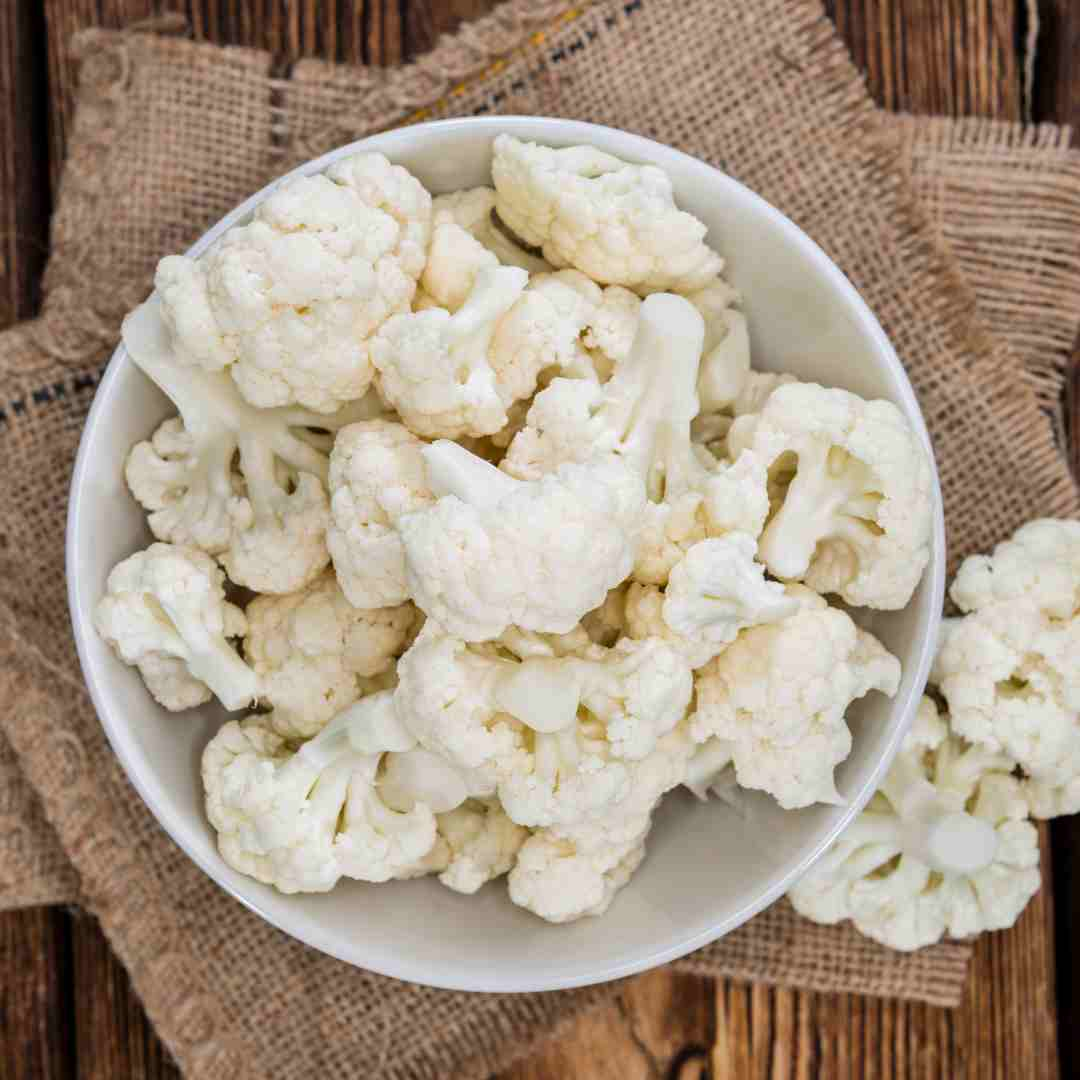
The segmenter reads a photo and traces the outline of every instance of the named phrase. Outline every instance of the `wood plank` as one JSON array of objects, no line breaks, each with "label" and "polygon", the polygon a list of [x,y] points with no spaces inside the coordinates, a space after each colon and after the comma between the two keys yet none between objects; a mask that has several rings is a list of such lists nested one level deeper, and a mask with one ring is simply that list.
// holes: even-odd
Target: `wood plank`
[{"label": "wood plank", "polygon": [[1035,120],[1050,120],[1080,128],[1080,11],[1074,0],[1040,0],[1038,5],[1040,26],[1038,62],[1036,68],[1033,109]]},{"label": "wood plank", "polygon": [[[1023,57],[1017,32],[1025,0],[826,0],[826,5],[853,54],[856,64],[865,72],[870,93],[886,109],[916,113],[991,116],[1002,119],[1020,119],[1023,114]],[[1057,0],[1065,6],[1070,0]]]},{"label": "wood plank", "polygon": [[505,1080],[552,1080],[577,1076],[591,1080],[658,1080],[669,1077],[690,1080],[706,1075],[712,1023],[711,1009],[713,981],[693,976],[674,976],[662,970],[643,975],[630,982],[616,1001],[585,1016],[561,1037],[546,1043],[528,1059],[499,1076]]},{"label": "wood plank", "polygon": [[73,922],[70,982],[73,1000],[78,1006],[74,1011],[74,1038],[79,1080],[116,1080],[122,1076],[144,1080],[180,1080],[181,1074],[147,1020],[139,1000],[132,991],[126,971],[114,957],[96,920],[85,914],[76,916]]},{"label": "wood plank", "polygon": [[37,4],[0,4],[0,328],[33,313],[37,306],[38,282],[46,259],[50,202],[46,178],[48,174],[48,144],[45,133],[47,113],[47,86],[45,78],[43,21]]},{"label": "wood plank", "polygon": [[0,1043],[0,1080],[63,1080],[74,1075],[72,1012],[70,1005],[70,961],[68,946],[66,913],[49,909],[38,909],[0,913]]},{"label": "wood plank", "polygon": [[[33,314],[38,305],[38,284],[47,253],[49,211],[47,115],[48,105],[42,12],[37,4],[0,4],[0,329]],[[60,1080],[71,1075],[69,987],[69,918],[63,910],[38,909],[0,913],[0,1068],[0,1080]]]},{"label": "wood plank", "polygon": [[[1073,0],[1040,0],[1040,52],[1034,80],[1033,117],[1036,121],[1049,120],[1073,125],[1073,145],[1080,144],[1080,6]],[[1066,818],[1052,822],[1052,841],[1056,918],[1055,935],[1057,958],[1057,1002],[1059,1017],[1072,1018],[1080,1011],[1080,930],[1073,915],[1080,907],[1080,818]],[[1075,475],[1080,476],[1080,341],[1071,362],[1066,402],[1070,457]],[[1080,1025],[1068,1021],[1060,1025],[1058,1041],[1063,1076],[1080,1075]]]}]

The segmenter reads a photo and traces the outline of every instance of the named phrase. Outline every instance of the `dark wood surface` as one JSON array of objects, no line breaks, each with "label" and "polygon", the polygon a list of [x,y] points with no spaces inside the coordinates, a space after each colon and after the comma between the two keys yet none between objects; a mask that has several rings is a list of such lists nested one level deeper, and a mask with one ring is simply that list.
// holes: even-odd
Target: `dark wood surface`
[{"label": "dark wood surface", "polygon": [[[1080,1076],[1079,983],[1073,972],[1080,957],[1080,932],[1071,926],[1080,895],[1080,831],[1073,822],[1055,822],[1043,889],[1014,930],[980,939],[964,1005],[955,1011],[841,995],[821,995],[656,972],[634,979],[615,1004],[583,1019],[574,1029],[507,1074],[502,1080],[750,1078],[1009,1078]],[[118,26],[165,11],[181,11],[199,38],[265,47],[284,61],[312,54],[352,63],[390,64],[427,50],[440,33],[493,7],[491,0],[53,0],[0,0],[0,327],[34,312],[47,242],[47,220],[69,125],[75,72],[67,45],[73,31],[89,25]],[[1080,0],[1041,0],[1033,11],[1021,0],[834,0],[828,6],[878,102],[896,110],[1080,123]],[[146,1019],[94,919],[60,909],[0,914],[0,1080],[162,1078],[179,1075]],[[1035,54],[1029,45],[1036,20],[1041,28]],[[1080,465],[1080,437],[1072,438],[1074,458]]]}]

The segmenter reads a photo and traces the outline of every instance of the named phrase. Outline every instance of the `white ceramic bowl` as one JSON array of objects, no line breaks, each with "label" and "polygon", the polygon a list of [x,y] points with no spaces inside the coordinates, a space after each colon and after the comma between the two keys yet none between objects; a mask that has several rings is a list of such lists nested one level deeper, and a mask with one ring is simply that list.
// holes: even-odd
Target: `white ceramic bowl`
[{"label": "white ceramic bowl", "polygon": [[[67,533],[67,572],[73,625],[84,673],[106,732],[131,781],[168,833],[221,886],[276,926],[318,949],[366,969],[429,985],[480,991],[546,990],[614,979],[670,961],[725,934],[781,896],[859,811],[875,788],[909,722],[925,683],[942,606],[945,534],[936,482],[932,557],[922,584],[906,611],[873,614],[872,629],[903,662],[903,681],[894,701],[875,693],[851,711],[855,749],[838,771],[838,785],[848,804],[784,813],[768,797],[752,795],[748,821],[718,803],[700,804],[680,790],[665,798],[649,841],[647,860],[604,917],[551,927],[511,904],[501,881],[465,898],[429,879],[374,886],[349,881],[326,895],[286,896],[237,873],[222,861],[203,811],[199,753],[223,717],[211,706],[177,717],[153,703],[134,669],[120,663],[93,631],[92,614],[111,566],[152,540],[141,511],[125,489],[121,469],[127,450],[172,412],[164,396],[138,371],[120,346],[116,350],[89,414],[74,473]],[[930,446],[921,415],[905,373],[875,318],[845,277],[815,244],[783,215],[736,181],[693,158],[645,139],[600,126],[540,118],[477,118],[420,125],[376,136],[299,167],[297,174],[314,173],[355,150],[378,150],[411,170],[433,193],[490,183],[490,143],[500,131],[554,145],[589,143],[627,160],[654,163],[671,175],[679,205],[707,223],[711,241],[728,259],[728,277],[744,293],[756,365],[895,402]],[[198,255],[266,198],[278,180],[233,211],[197,242],[189,253]]]}]

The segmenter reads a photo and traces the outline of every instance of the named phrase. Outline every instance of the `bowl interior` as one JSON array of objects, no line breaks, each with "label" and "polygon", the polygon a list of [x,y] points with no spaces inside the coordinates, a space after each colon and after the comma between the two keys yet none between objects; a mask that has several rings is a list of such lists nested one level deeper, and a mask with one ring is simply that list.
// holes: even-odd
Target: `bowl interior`
[{"label": "bowl interior", "polygon": [[[479,990],[549,989],[617,977],[674,958],[725,933],[780,895],[869,797],[909,718],[925,680],[941,605],[944,552],[939,498],[936,509],[933,557],[923,583],[905,612],[873,614],[872,629],[904,663],[903,683],[894,702],[874,693],[853,710],[854,751],[838,772],[838,787],[850,804],[783,813],[765,796],[751,796],[743,817],[718,803],[700,804],[682,791],[667,796],[659,812],[644,865],[603,918],[552,927],[511,905],[502,882],[489,885],[473,898],[460,896],[429,880],[373,886],[349,881],[327,895],[287,897],[231,871],[221,860],[203,812],[199,768],[200,752],[223,716],[213,707],[176,717],[154,704],[134,671],[119,662],[93,632],[91,616],[111,566],[151,540],[143,515],[124,487],[121,467],[127,450],[172,412],[166,400],[119,347],[95,399],[76,467],[69,525],[68,572],[75,632],[87,680],[108,735],[137,789],[172,836],[218,882],[279,927],[328,953],[370,969],[423,983]],[[498,118],[424,125],[375,137],[363,144],[408,167],[435,193],[490,182],[490,139],[501,130],[556,145],[589,142],[628,159],[662,165],[673,179],[679,204],[708,224],[710,241],[727,257],[729,280],[744,292],[756,366],[892,400],[926,436],[911,388],[876,322],[843,276],[797,228],[747,189],[702,163],[644,139],[595,126],[529,118]],[[264,191],[231,214],[195,246],[200,252],[226,228],[245,217]],[[348,147],[302,168],[317,172]]]}]

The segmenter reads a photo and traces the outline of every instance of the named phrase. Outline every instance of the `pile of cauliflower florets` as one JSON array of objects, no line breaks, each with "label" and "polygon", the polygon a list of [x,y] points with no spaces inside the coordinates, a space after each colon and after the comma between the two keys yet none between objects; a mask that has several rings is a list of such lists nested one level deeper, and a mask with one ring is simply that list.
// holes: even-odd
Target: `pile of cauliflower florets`
[{"label": "pile of cauliflower florets", "polygon": [[931,680],[949,712],[942,716],[932,698],[926,697],[888,777],[865,811],[789,894],[797,910],[816,921],[830,923],[849,918],[862,933],[896,949],[910,950],[931,944],[946,935],[960,937],[1012,926],[1040,885],[1038,832],[1028,817],[1042,819],[1080,812],[1080,521],[1044,519],[1028,523],[988,555],[965,559],[949,592],[961,615],[946,619]]},{"label": "pile of cauliflower florets", "polygon": [[251,715],[224,723],[202,756],[207,811],[228,864],[285,892],[330,890],[342,877],[372,882],[430,874],[464,894],[507,872],[512,901],[557,923],[604,911],[641,862],[653,810],[664,793],[683,783],[699,794],[734,784],[768,793],[787,809],[840,800],[833,771],[851,752],[847,707],[868,692],[896,693],[900,662],[826,595],[865,608],[900,609],[908,603],[929,557],[932,471],[920,440],[893,404],[751,370],[747,321],[698,220],[676,207],[667,175],[584,146],[555,150],[501,135],[493,144],[493,186],[436,196],[380,154],[359,154],[280,187],[203,257],[162,259],[155,295],[126,319],[123,336],[131,357],[179,410],[128,455],[125,476],[158,541],[114,568],[96,615],[99,631],[166,709],[185,710],[212,699]]}]

